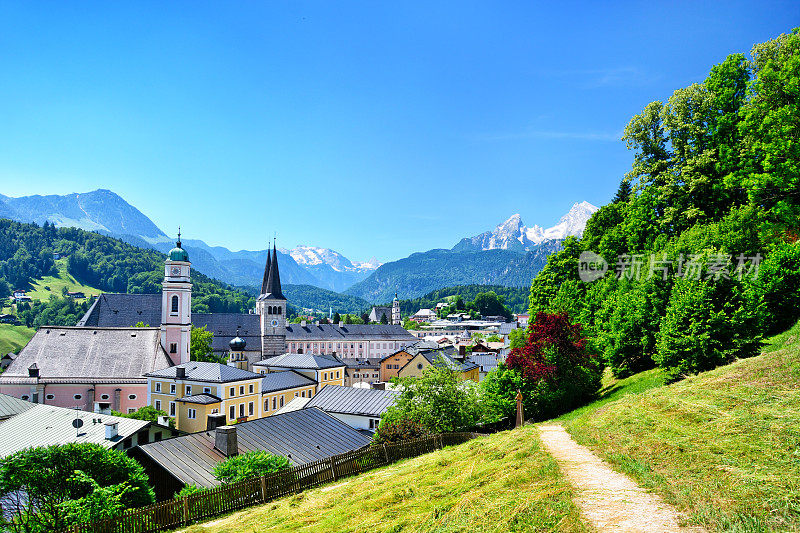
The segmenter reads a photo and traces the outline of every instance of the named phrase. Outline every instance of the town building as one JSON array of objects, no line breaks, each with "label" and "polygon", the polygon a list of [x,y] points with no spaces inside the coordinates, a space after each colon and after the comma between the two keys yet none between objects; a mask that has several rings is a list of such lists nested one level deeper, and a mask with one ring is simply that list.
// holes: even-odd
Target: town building
[{"label": "town building", "polygon": [[395,325],[401,325],[400,305],[396,294],[391,307],[387,306],[374,306],[369,313],[369,320],[372,322],[379,323],[384,322],[385,317],[385,323]]},{"label": "town building", "polygon": [[489,372],[496,370],[500,362],[504,361],[504,358],[497,354],[473,354],[465,357],[464,362],[467,363],[472,363],[478,365],[478,380],[483,381]]},{"label": "town building", "polygon": [[0,377],[0,393],[7,394],[24,400],[67,408],[79,408],[87,411],[108,413],[112,410],[124,413],[130,413],[148,404],[147,379],[144,374],[170,366],[172,362],[161,343],[162,329],[157,327],[143,328],[128,327],[124,328],[45,326],[40,328]]},{"label": "town building", "polygon": [[[261,385],[262,375],[230,366],[211,362],[191,361],[145,374],[148,384],[147,398],[148,404],[174,418],[177,430],[187,432],[203,431],[227,423],[241,422],[261,417]],[[227,421],[219,424],[221,417],[227,417]]]},{"label": "town building", "polygon": [[91,443],[117,450],[128,450],[134,447],[172,437],[177,432],[168,427],[148,421],[94,413],[48,405],[31,403],[29,408],[3,421],[0,426],[0,459],[26,448],[74,443]]},{"label": "town building", "polygon": [[[420,352],[440,349],[438,343],[430,341],[418,341],[382,358],[380,362],[380,381],[387,382],[393,377],[398,377],[400,369]],[[455,350],[451,348],[442,348],[452,355]]]},{"label": "town building", "polygon": [[203,431],[141,446],[131,451],[131,455],[142,464],[154,488],[159,501],[171,498],[185,485],[211,488],[219,484],[212,473],[216,464],[232,456],[251,451],[263,451],[287,457],[293,465],[302,465],[361,448],[371,443],[370,438],[330,415],[317,408],[309,408],[234,425],[218,427],[211,431]]},{"label": "town building", "polygon": [[317,392],[328,385],[344,385],[344,376],[345,364],[334,355],[317,355],[309,353],[288,353],[280,356],[269,358],[258,362],[253,365],[254,370],[262,374],[292,370],[314,381],[317,385]]},{"label": "town building", "polygon": [[318,408],[358,430],[374,432],[379,425],[381,416],[388,408],[394,404],[399,394],[397,391],[336,386],[329,386],[322,390],[315,396],[306,402],[304,408]]},{"label": "town building", "polygon": [[0,394],[0,422],[1,422],[19,414],[33,407],[35,404],[4,394]]},{"label": "town building", "polygon": [[411,320],[420,323],[429,323],[435,321],[437,317],[436,313],[430,309],[421,309],[409,318]]},{"label": "town building", "polygon": [[442,350],[432,350],[420,351],[398,370],[398,377],[402,378],[411,377],[420,377],[425,370],[432,365],[443,365],[457,373],[459,378],[463,380],[471,380],[477,383],[480,379],[479,368],[477,364],[466,361],[462,363],[455,360],[451,357],[452,352],[448,353],[448,350],[440,349]]},{"label": "town building", "polygon": [[292,369],[282,371],[270,372],[262,375],[261,386],[261,393],[263,408],[263,416],[270,416],[276,414],[280,409],[293,400],[299,398],[311,398],[316,394],[318,385],[317,381]]},{"label": "town building", "polygon": [[342,362],[346,364],[344,385],[348,387],[364,387],[369,388],[375,383],[380,382],[380,368],[381,358],[341,358]]}]

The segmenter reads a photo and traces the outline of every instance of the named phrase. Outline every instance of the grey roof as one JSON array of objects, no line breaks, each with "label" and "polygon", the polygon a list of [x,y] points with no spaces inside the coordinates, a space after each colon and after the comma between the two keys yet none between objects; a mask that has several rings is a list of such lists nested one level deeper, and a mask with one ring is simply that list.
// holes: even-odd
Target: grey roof
[{"label": "grey roof", "polygon": [[417,341],[397,351],[382,358],[381,361],[389,358],[402,351],[407,353],[413,357],[421,352],[434,349],[439,349],[439,345],[437,341],[421,340],[417,340]]},{"label": "grey roof", "polygon": [[348,387],[335,385],[327,385],[321,390],[306,404],[306,408],[316,407],[330,413],[347,414],[375,417],[379,417],[384,412],[395,402],[399,393],[396,391]]},{"label": "grey roof", "polygon": [[304,386],[316,385],[317,381],[291,370],[286,371],[276,372],[265,374],[262,380],[261,390],[262,394],[282,390],[291,389]]},{"label": "grey roof", "polygon": [[368,325],[360,324],[346,325],[323,324],[302,326],[298,324],[287,324],[286,329],[286,335],[287,341],[318,340],[345,341],[352,339],[379,340],[416,340],[417,338],[406,330],[401,325],[381,324],[372,324]]},{"label": "grey roof", "polygon": [[0,383],[34,383],[36,378],[28,378],[28,368],[35,363],[39,369],[41,383],[48,383],[84,381],[88,382],[145,383],[144,374],[168,367],[172,364],[160,343],[160,328],[88,328],[53,326],[45,326],[40,328],[4,373],[0,375]]},{"label": "grey roof", "polygon": [[236,335],[238,330],[240,337],[246,341],[245,351],[261,352],[261,337],[260,316],[256,314],[234,313],[193,313],[191,319],[193,327],[204,327],[213,334],[211,346],[214,352],[226,352],[230,350],[229,343]]},{"label": "grey roof", "polygon": [[478,367],[478,365],[474,363],[466,361],[464,363],[460,363],[454,360],[447,349],[443,349],[441,350],[434,350],[422,352],[421,354],[430,364],[435,364],[439,361],[443,361],[447,367],[455,371],[464,372]]},{"label": "grey roof", "polygon": [[10,396],[4,394],[0,394],[0,420],[6,419],[21,413],[29,409],[36,404]]},{"label": "grey roof", "polygon": [[260,294],[266,294],[268,291],[268,279],[271,263],[271,256],[268,250],[266,263],[263,277],[262,281],[262,285]]},{"label": "grey roof", "polygon": [[[0,433],[0,457],[5,457],[15,452],[26,448],[71,443],[94,443],[109,448],[151,424],[149,421],[105,415],[41,404],[33,404],[31,408],[3,422]],[[105,438],[105,422],[118,422],[118,436],[110,440]],[[83,420],[83,426],[78,430],[71,425],[77,417]]]},{"label": "grey roof", "polygon": [[298,354],[288,353],[278,356],[269,358],[253,363],[253,366],[274,368],[301,369],[321,369],[339,367],[345,366],[341,360],[332,355],[319,355],[307,353],[303,354]]},{"label": "grey roof", "polygon": [[377,322],[380,322],[382,315],[385,315],[388,322],[391,322],[392,318],[392,308],[387,306],[374,306],[371,310],[369,316],[370,320]]},{"label": "grey roof", "polygon": [[277,247],[273,246],[272,257],[267,261],[265,274],[266,276],[266,281],[262,285],[262,290],[258,300],[272,299],[277,299],[284,300],[286,299],[282,293],[279,272],[276,248]]},{"label": "grey roof", "polygon": [[295,397],[276,412],[276,414],[282,414],[303,409],[310,400],[312,398],[302,397]]},{"label": "grey roof", "polygon": [[212,362],[189,361],[189,362],[147,373],[146,376],[151,377],[158,377],[170,379],[177,379],[177,368],[185,368],[185,379],[191,381],[222,383],[260,378],[262,376],[256,373],[230,366]]},{"label": "grey roof", "polygon": [[[294,465],[301,465],[360,448],[370,444],[371,440],[346,424],[318,409],[304,409],[288,413],[275,415],[235,425],[239,452],[262,450],[287,457]],[[212,488],[220,483],[210,474],[215,465],[226,458],[214,446],[215,435],[213,431],[204,431],[140,446],[140,450],[183,483]]]},{"label": "grey roof", "polygon": [[222,400],[218,396],[207,393],[201,393],[184,397],[176,399],[176,401],[196,404],[207,405],[217,403]]},{"label": "grey roof", "polygon": [[485,355],[481,354],[482,355],[470,355],[465,358],[465,362],[468,362],[476,364],[480,367],[480,372],[489,372],[496,369],[500,361],[498,359],[494,354],[489,354]]},{"label": "grey roof", "polygon": [[508,323],[501,323],[498,329],[498,335],[506,335],[510,334],[510,332],[519,328],[518,324],[515,322]]},{"label": "grey roof", "polygon": [[371,368],[379,368],[380,366],[381,358],[339,358],[345,364],[348,369]]},{"label": "grey roof", "polygon": [[133,327],[136,323],[140,322],[153,327],[161,326],[161,314],[162,294],[129,294],[111,293],[109,294],[100,294],[86,313],[78,322],[77,326],[102,327]]}]

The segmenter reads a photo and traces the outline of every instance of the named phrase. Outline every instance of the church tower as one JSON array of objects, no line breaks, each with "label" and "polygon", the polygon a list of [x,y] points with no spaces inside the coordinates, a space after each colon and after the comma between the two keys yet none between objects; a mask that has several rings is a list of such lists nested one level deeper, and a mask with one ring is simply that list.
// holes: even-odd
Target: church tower
[{"label": "church tower", "polygon": [[165,276],[162,284],[161,327],[161,344],[174,364],[187,363],[190,359],[189,353],[190,345],[191,317],[191,297],[190,264],[188,254],[181,246],[179,230],[176,247],[171,250],[165,263]]},{"label": "church tower", "polygon": [[262,358],[277,356],[286,353],[286,299],[282,293],[279,273],[276,246],[273,245],[271,257],[268,255],[264,276],[262,283],[261,293],[256,302],[256,313],[260,315],[260,319],[262,339]]},{"label": "church tower", "polygon": [[393,302],[392,301],[391,322],[389,322],[393,325],[400,325],[401,323],[400,305],[396,292]]}]

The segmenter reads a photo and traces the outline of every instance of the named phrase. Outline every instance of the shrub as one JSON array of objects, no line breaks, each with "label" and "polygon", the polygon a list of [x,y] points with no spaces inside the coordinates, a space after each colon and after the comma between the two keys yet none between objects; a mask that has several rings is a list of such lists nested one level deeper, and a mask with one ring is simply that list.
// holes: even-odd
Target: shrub
[{"label": "shrub", "polygon": [[391,444],[424,437],[430,434],[429,430],[420,422],[406,417],[391,417],[382,420],[373,438],[374,444]]},{"label": "shrub", "polygon": [[181,498],[185,497],[205,491],[206,489],[193,484],[189,484],[184,486],[181,490],[175,493],[174,498]]},{"label": "shrub", "polygon": [[289,460],[285,457],[268,453],[264,451],[251,451],[243,454],[231,457],[222,462],[218,463],[214,468],[212,472],[215,478],[224,483],[231,483],[263,475],[267,475],[287,469],[291,466]]}]

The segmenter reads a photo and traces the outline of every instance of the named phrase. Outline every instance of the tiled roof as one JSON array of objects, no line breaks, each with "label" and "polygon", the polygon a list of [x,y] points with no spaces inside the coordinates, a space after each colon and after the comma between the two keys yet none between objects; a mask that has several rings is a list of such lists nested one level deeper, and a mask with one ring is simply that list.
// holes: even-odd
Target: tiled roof
[{"label": "tiled roof", "polygon": [[[371,443],[371,439],[342,422],[318,409],[305,409],[276,415],[234,425],[236,429],[239,453],[260,450],[287,457],[295,465],[304,464],[363,447]],[[140,450],[179,480],[186,484],[195,484],[202,487],[212,487],[220,484],[211,473],[215,465],[225,459],[222,453],[214,448],[215,436],[214,431],[204,431],[140,446]]]},{"label": "tiled roof", "polygon": [[344,363],[333,355],[297,354],[289,353],[266,359],[253,363],[253,366],[257,366],[293,369],[295,368],[302,369],[321,369],[339,367],[345,366]]},{"label": "tiled roof", "polygon": [[400,325],[380,324],[374,324],[366,325],[362,324],[344,325],[323,324],[302,326],[298,324],[288,324],[286,328],[286,335],[287,341],[318,340],[347,341],[351,339],[380,340],[414,340],[417,339]]},{"label": "tiled roof", "polygon": [[36,405],[31,402],[12,397],[4,394],[0,394],[0,420],[6,419],[21,413]]},{"label": "tiled roof", "polygon": [[0,384],[9,383],[14,379],[30,380],[28,369],[34,363],[39,367],[41,382],[55,382],[59,379],[74,378],[97,380],[108,380],[115,383],[131,380],[135,382],[145,382],[144,374],[170,366],[171,362],[161,345],[159,328],[88,328],[53,326],[45,326],[40,328],[4,373],[0,375]]},{"label": "tiled roof", "polygon": [[321,390],[306,404],[306,408],[317,407],[329,413],[345,414],[378,417],[395,402],[399,393],[395,391],[349,387],[334,385],[327,385]]},{"label": "tiled roof", "polygon": [[223,364],[210,362],[191,361],[145,374],[149,377],[158,377],[170,379],[177,379],[177,368],[185,368],[185,379],[190,381],[224,383],[229,382],[247,380],[260,378],[262,376],[256,373]]},{"label": "tiled roof", "polygon": [[287,371],[273,372],[263,376],[261,388],[262,394],[272,392],[306,386],[316,385],[316,381],[292,370]]},{"label": "tiled roof", "polygon": [[211,394],[207,393],[202,393],[200,394],[192,395],[179,398],[175,401],[196,404],[207,405],[216,403],[221,402],[221,398]]},{"label": "tiled roof", "polygon": [[[109,448],[152,423],[148,421],[105,415],[41,404],[33,404],[32,408],[5,421],[0,426],[0,457],[5,457],[15,452],[26,448],[71,443],[94,443]],[[118,436],[110,440],[105,438],[105,422],[118,422]],[[72,426],[76,418],[82,419],[84,425],[78,430]]]},{"label": "tiled roof", "polygon": [[77,326],[100,327],[133,327],[138,321],[152,327],[159,327],[161,323],[161,310],[162,294],[130,294],[108,293],[99,295],[91,307],[79,321]]}]

